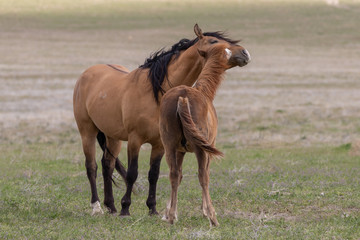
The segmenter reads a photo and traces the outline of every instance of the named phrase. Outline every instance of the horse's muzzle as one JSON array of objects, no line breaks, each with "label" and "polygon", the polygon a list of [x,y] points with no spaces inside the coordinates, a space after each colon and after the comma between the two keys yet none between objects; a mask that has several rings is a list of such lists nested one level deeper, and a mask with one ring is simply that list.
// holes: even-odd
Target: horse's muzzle
[{"label": "horse's muzzle", "polygon": [[229,64],[233,66],[237,66],[242,67],[246,65],[251,61],[251,57],[249,52],[245,49],[241,48],[243,49],[238,49],[234,54],[234,52],[229,60]]}]

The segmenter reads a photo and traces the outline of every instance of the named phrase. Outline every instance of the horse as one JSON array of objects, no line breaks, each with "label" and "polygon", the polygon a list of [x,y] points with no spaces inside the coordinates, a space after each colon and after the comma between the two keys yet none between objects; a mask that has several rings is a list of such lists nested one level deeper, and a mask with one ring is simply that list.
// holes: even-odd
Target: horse
[{"label": "horse", "polygon": [[[223,32],[206,32],[200,40],[197,36],[194,40],[183,39],[172,46],[170,50],[161,49],[153,54],[141,65],[136,69],[131,71],[120,65],[110,65],[100,64],[92,66],[84,71],[75,84],[73,96],[73,105],[74,115],[81,138],[83,151],[85,156],[85,165],[91,190],[91,199],[92,215],[103,213],[96,188],[97,167],[95,152],[97,139],[103,152],[101,161],[104,184],[104,205],[112,215],[117,212],[114,202],[112,186],[114,167],[124,179],[126,184],[126,191],[121,200],[121,210],[120,215],[125,216],[130,214],[129,210],[133,185],[138,175],[138,156],[141,145],[148,142],[151,146],[150,169],[148,173],[149,191],[146,203],[149,209],[149,215],[158,214],[156,207],[156,187],[159,174],[160,163],[164,153],[159,131],[159,104],[164,93],[173,87],[181,85],[192,86],[203,69],[204,59],[198,52],[198,46],[206,44],[227,43],[234,55],[228,60],[228,68],[246,64],[248,59],[247,52],[243,47],[237,45],[238,41],[229,39]],[[126,170],[118,158],[122,141],[128,141],[127,148],[128,164]],[[196,23],[194,29],[195,33],[202,31]]]},{"label": "horse", "polygon": [[[232,56],[231,45],[227,43],[220,43],[208,46],[206,42],[201,41],[204,37],[200,32],[198,35],[199,41],[198,50],[200,54],[204,58],[206,62],[202,70],[194,87],[182,86],[174,87],[164,94],[160,106],[160,115],[159,120],[160,134],[165,151],[166,160],[169,167],[169,175],[171,186],[171,195],[163,219],[167,221],[172,225],[177,218],[177,197],[178,187],[182,179],[182,163],[186,152],[194,152],[196,156],[198,164],[198,177],[202,190],[202,210],[204,215],[208,217],[211,225],[215,226],[219,225],[216,217],[214,208],[212,204],[209,192],[209,182],[210,162],[213,157],[222,157],[224,154],[214,147],[218,122],[216,112],[213,103],[216,91],[222,81],[225,70],[229,68],[229,60]],[[250,60],[250,56],[247,51],[248,60],[244,60],[247,64]]]}]

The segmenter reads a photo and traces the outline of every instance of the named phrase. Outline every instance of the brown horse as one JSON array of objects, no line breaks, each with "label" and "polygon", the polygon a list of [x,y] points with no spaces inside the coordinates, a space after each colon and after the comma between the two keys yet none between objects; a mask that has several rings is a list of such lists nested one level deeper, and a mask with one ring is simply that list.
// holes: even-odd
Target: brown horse
[{"label": "brown horse", "polygon": [[[112,214],[117,211],[115,207],[112,188],[112,176],[114,167],[125,180],[127,187],[126,192],[121,201],[122,206],[121,215],[129,215],[132,187],[138,176],[138,156],[141,145],[149,142],[152,146],[150,161],[150,169],[148,174],[149,186],[149,194],[146,202],[151,214],[157,214],[156,207],[156,186],[159,174],[160,162],[164,152],[159,133],[159,103],[163,94],[171,88],[181,85],[192,86],[196,80],[203,68],[205,60],[200,56],[198,47],[218,43],[227,44],[233,53],[232,57],[228,61],[228,68],[247,64],[248,57],[243,47],[237,45],[237,42],[226,37],[220,32],[207,32],[201,39],[197,38],[192,40],[184,39],[180,41],[167,51],[161,50],[150,57],[138,68],[130,72],[126,68],[116,65],[96,65],[89,68],[79,77],[74,89],[73,102],[74,114],[82,140],[83,150],[85,157],[85,164],[92,194],[91,200],[92,214],[102,213],[96,186],[97,165],[95,158],[95,144],[97,138],[104,153],[102,159],[102,170],[104,181],[104,204]],[[127,173],[117,157],[121,147],[121,141],[128,141],[127,151],[128,157],[128,167]],[[195,32],[201,31],[197,25],[194,26]]]},{"label": "brown horse", "polygon": [[[214,147],[217,130],[217,118],[215,109],[212,103],[214,99],[216,90],[222,80],[222,76],[225,70],[229,68],[229,59],[231,59],[232,53],[229,43],[221,43],[210,45],[201,41],[204,37],[200,32],[197,34],[199,39],[198,51],[204,58],[206,62],[194,87],[180,86],[170,89],[163,97],[160,106],[160,134],[165,151],[166,158],[170,171],[169,175],[171,184],[171,197],[163,219],[169,221],[172,225],[177,216],[177,190],[182,178],[182,164],[184,156],[186,152],[195,152],[198,161],[199,181],[202,188],[202,208],[203,214],[209,218],[211,225],[217,226],[218,222],[215,215],[215,211],[210,199],[209,190],[209,170],[210,160],[214,157],[224,155]],[[246,52],[247,58],[246,63],[250,61],[250,55]]]}]

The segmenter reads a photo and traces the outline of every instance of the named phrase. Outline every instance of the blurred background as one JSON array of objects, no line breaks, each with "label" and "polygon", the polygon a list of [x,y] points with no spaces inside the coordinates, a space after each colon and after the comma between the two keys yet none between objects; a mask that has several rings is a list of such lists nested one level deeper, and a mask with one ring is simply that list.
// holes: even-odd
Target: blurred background
[{"label": "blurred background", "polygon": [[164,47],[168,48],[183,38],[194,39],[193,27],[196,22],[205,31],[226,31],[231,39],[242,39],[241,45],[247,48],[252,56],[252,61],[248,66],[229,70],[215,100],[220,124],[218,143],[224,147],[266,146],[267,147],[354,144],[358,141],[360,132],[360,30],[360,2],[356,0],[247,0],[201,1],[141,0],[137,1],[123,0],[51,0],[26,0],[10,1],[0,0],[0,130],[0,143],[28,142],[80,141],[72,112],[72,89],[79,75],[89,66],[99,63],[110,63],[121,64],[132,70],[140,66],[150,54]]}]

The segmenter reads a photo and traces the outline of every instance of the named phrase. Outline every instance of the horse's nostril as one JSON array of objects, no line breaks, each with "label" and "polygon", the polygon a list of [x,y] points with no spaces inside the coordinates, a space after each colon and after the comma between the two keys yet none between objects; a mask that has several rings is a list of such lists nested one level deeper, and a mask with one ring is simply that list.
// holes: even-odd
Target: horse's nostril
[{"label": "horse's nostril", "polygon": [[246,56],[248,56],[248,51],[244,49],[243,51],[242,49],[242,54]]},{"label": "horse's nostril", "polygon": [[250,62],[251,58],[249,53],[245,48],[244,50],[243,48],[242,53],[247,59],[245,60],[247,63]]}]

